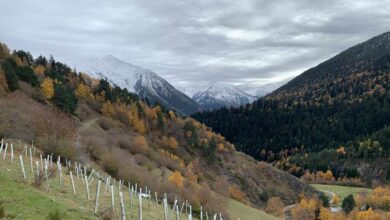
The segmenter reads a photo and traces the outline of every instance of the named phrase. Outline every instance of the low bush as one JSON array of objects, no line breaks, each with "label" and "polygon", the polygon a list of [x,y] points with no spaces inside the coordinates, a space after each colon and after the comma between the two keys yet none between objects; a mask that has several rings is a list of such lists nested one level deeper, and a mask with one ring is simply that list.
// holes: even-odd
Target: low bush
[{"label": "low bush", "polygon": [[46,219],[49,220],[62,220],[66,219],[66,214],[65,212],[61,212],[60,210],[56,208],[57,209],[51,210],[48,214],[48,215]]}]

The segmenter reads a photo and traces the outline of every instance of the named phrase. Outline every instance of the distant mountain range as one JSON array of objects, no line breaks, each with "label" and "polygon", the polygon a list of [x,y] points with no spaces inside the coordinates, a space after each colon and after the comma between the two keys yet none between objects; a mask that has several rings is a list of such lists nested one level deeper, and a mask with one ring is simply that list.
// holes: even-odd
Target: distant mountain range
[{"label": "distant mountain range", "polygon": [[101,59],[92,59],[82,64],[78,68],[97,78],[105,78],[111,83],[120,87],[126,88],[131,92],[135,92],[142,98],[146,98],[153,103],[157,102],[184,115],[192,114],[200,110],[199,105],[189,97],[174,87],[164,79],[152,71],[123,61],[111,55],[109,55]]},{"label": "distant mountain range", "polygon": [[223,107],[231,107],[231,106],[235,107],[246,104],[252,102],[258,98],[249,94],[237,87],[226,83],[218,82],[214,82],[209,84],[206,88],[198,92],[192,97],[200,106],[202,110],[212,110],[217,109]]},{"label": "distant mountain range", "polygon": [[77,66],[77,68],[97,78],[102,78],[106,79],[111,83],[120,87],[126,88],[131,92],[138,94],[141,98],[145,98],[153,104],[157,102],[169,108],[174,110],[183,115],[189,115],[201,111],[205,111],[217,109],[223,107],[237,107],[254,101],[258,98],[270,93],[281,85],[281,83],[267,84],[260,86],[235,86],[227,83],[219,82],[215,82],[211,83],[205,87],[180,87],[177,89],[164,79],[152,71],[123,61],[111,55],[108,55],[100,59],[91,59]]}]

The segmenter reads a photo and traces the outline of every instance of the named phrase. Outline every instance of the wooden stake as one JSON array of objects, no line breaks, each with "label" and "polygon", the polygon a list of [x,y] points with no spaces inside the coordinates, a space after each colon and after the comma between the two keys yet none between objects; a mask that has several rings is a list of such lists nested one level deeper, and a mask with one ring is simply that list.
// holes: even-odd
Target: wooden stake
[{"label": "wooden stake", "polygon": [[192,220],[192,207],[190,204],[189,209],[189,220]]},{"label": "wooden stake", "polygon": [[62,188],[62,182],[63,184],[62,177],[62,166],[60,162],[58,161],[57,163],[59,175],[59,183]]},{"label": "wooden stake", "polygon": [[130,208],[132,208],[132,204],[131,203],[132,202],[131,199],[132,201],[131,188],[130,184],[129,182],[128,188],[128,192],[130,200],[130,204]]},{"label": "wooden stake", "polygon": [[13,163],[14,156],[13,145],[11,142],[11,163]]},{"label": "wooden stake", "polygon": [[185,202],[183,202],[180,210],[180,213],[181,215],[185,204]]},{"label": "wooden stake", "polygon": [[158,199],[157,192],[155,192],[155,195],[156,207],[158,207]]},{"label": "wooden stake", "polygon": [[139,201],[139,220],[140,220],[144,219],[142,217],[142,191],[140,188]]},{"label": "wooden stake", "polygon": [[87,176],[84,176],[85,184],[86,192],[87,196],[87,200],[90,200],[90,196],[89,187]]},{"label": "wooden stake", "polygon": [[200,220],[203,220],[203,210],[201,205],[200,210]]},{"label": "wooden stake", "polygon": [[1,140],[0,151],[0,156],[3,150],[4,145],[3,144],[3,139]]},{"label": "wooden stake", "polygon": [[48,170],[48,166],[49,162],[47,161],[45,165],[45,174],[47,185],[47,190],[49,193],[49,185]]},{"label": "wooden stake", "polygon": [[121,217],[122,215],[121,219],[123,220],[126,220],[125,207],[124,203],[123,194],[122,192],[119,192],[120,201],[121,209],[121,215],[122,213]]},{"label": "wooden stake", "polygon": [[130,206],[132,209],[133,203],[133,198],[134,192],[134,188],[135,187],[131,186],[130,202]]},{"label": "wooden stake", "polygon": [[179,208],[177,204],[176,209],[176,220],[180,220]]},{"label": "wooden stake", "polygon": [[70,170],[70,174],[72,185],[72,187],[74,195],[76,195],[76,191],[74,181],[72,172]]},{"label": "wooden stake", "polygon": [[77,162],[75,162],[75,167],[77,178],[78,182],[79,180],[79,170],[77,164]]},{"label": "wooden stake", "polygon": [[113,210],[115,206],[114,189],[113,185],[109,186],[111,187],[111,206]]},{"label": "wooden stake", "polygon": [[21,155],[19,156],[20,160],[21,166],[24,179],[26,179],[26,173],[25,172],[23,160]]},{"label": "wooden stake", "polygon": [[164,214],[164,219],[167,220],[168,220],[168,215],[167,210],[168,212],[167,203],[167,198],[165,198],[167,197],[163,198],[163,202]]},{"label": "wooden stake", "polygon": [[89,176],[88,175],[88,180],[89,182],[92,177],[93,172],[94,174],[94,169],[93,168]]},{"label": "wooden stake", "polygon": [[175,197],[174,205],[173,206],[171,216],[170,214],[170,219],[172,219],[174,214],[175,214],[176,204],[177,204],[177,200]]},{"label": "wooden stake", "polygon": [[44,170],[43,161],[42,154],[40,154],[40,158],[41,170],[43,171]]},{"label": "wooden stake", "polygon": [[4,152],[3,159],[7,158],[6,157],[8,145],[8,143],[6,143]]},{"label": "wooden stake", "polygon": [[39,179],[39,163],[40,162],[36,161],[36,167],[37,173],[36,171],[37,179]]},{"label": "wooden stake", "polygon": [[30,148],[29,147],[30,159],[31,172],[34,173],[33,166],[32,153],[32,149]]},{"label": "wooden stake", "polygon": [[98,202],[99,198],[100,186],[101,182],[99,179],[98,182],[96,193],[95,202],[95,206],[94,213],[97,214],[98,208]]}]

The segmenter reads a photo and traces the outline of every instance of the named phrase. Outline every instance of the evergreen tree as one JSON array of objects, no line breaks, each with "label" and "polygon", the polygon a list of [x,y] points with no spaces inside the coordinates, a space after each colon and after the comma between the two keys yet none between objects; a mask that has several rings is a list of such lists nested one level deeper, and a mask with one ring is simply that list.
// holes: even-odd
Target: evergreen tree
[{"label": "evergreen tree", "polygon": [[329,207],[329,198],[324,194],[326,193],[320,193],[319,197],[320,201],[321,199],[324,207]]},{"label": "evergreen tree", "polygon": [[344,198],[344,199],[342,203],[342,208],[348,215],[349,213],[349,212],[353,210],[356,205],[353,195],[352,196],[351,194]]},{"label": "evergreen tree", "polygon": [[20,88],[18,78],[15,72],[13,67],[12,66],[9,62],[4,62],[2,65],[2,69],[4,70],[8,87],[11,92],[16,90]]},{"label": "evergreen tree", "polygon": [[100,94],[103,90],[105,94],[105,98],[108,102],[109,101],[113,102],[114,97],[113,96],[111,87],[108,81],[104,79],[101,79],[95,91],[95,94]]},{"label": "evergreen tree", "polygon": [[77,107],[77,100],[72,90],[69,88],[60,84],[56,84],[54,88],[55,93],[53,97],[53,103],[59,108],[65,112],[66,112],[73,114]]},{"label": "evergreen tree", "polygon": [[16,74],[20,80],[30,83],[33,87],[35,87],[39,85],[38,78],[37,76],[31,68],[27,66],[20,66],[16,68],[15,71]]},{"label": "evergreen tree", "polygon": [[212,163],[214,162],[216,158],[216,154],[217,144],[214,137],[213,137],[208,144],[206,149],[203,150],[206,157],[207,162],[211,164]]}]

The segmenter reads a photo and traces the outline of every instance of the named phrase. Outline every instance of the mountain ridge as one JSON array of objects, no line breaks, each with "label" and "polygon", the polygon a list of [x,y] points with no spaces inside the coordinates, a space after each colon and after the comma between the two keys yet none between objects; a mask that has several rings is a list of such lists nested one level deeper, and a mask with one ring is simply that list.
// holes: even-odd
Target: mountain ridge
[{"label": "mountain ridge", "polygon": [[202,90],[193,95],[193,99],[200,105],[201,109],[206,111],[216,109],[223,107],[230,107],[235,106],[235,107],[249,103],[257,99],[253,96],[245,92],[236,86],[229,84],[215,81],[211,83]]},{"label": "mountain ridge", "polygon": [[108,55],[101,59],[91,59],[85,64],[80,65],[79,68],[93,76],[106,79],[113,84],[127,89],[131,92],[135,92],[142,98],[147,98],[150,102],[155,103],[157,102],[177,111],[178,112],[187,115],[199,111],[198,105],[189,97],[174,87],[167,81],[151,70],[134,65],[121,60],[111,55]]}]

